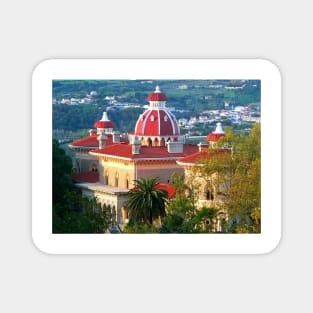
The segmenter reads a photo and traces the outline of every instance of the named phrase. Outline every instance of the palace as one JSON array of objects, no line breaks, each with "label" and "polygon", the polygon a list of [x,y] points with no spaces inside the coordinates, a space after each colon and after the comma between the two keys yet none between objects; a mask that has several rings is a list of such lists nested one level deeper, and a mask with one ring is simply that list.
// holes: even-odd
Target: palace
[{"label": "palace", "polygon": [[[129,132],[127,138],[121,136],[119,132],[114,131],[115,125],[110,121],[106,112],[104,112],[102,118],[94,124],[94,129],[90,130],[90,135],[68,145],[74,153],[76,172],[73,178],[85,196],[92,197],[97,197],[100,202],[112,208],[113,221],[121,226],[128,222],[127,207],[127,194],[129,190],[135,187],[134,181],[141,178],[158,177],[160,183],[157,188],[167,190],[169,199],[175,198],[175,189],[171,184],[174,175],[181,175],[188,172],[203,156],[207,155],[207,149],[200,144],[186,144],[184,136],[180,134],[180,129],[176,117],[166,108],[167,97],[157,86],[154,92],[148,96],[149,107],[144,113],[140,115],[137,121],[134,132]],[[216,130],[207,136],[209,146],[213,146],[225,134],[221,124],[217,123]],[[203,201],[213,201],[213,190],[208,190],[209,186],[205,183],[202,195]]]}]

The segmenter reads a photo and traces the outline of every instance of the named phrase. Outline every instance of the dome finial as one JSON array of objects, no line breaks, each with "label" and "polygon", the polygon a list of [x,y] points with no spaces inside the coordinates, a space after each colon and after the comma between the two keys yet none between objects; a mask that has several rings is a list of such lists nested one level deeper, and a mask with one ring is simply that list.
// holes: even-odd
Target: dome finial
[{"label": "dome finial", "polygon": [[219,121],[216,125],[216,127],[215,131],[212,132],[215,134],[225,134],[225,132],[223,128],[221,123]]},{"label": "dome finial", "polygon": [[159,86],[157,84],[155,91],[155,93],[160,93],[161,92]]},{"label": "dome finial", "polygon": [[111,121],[109,119],[106,111],[104,111],[102,116],[101,121]]}]

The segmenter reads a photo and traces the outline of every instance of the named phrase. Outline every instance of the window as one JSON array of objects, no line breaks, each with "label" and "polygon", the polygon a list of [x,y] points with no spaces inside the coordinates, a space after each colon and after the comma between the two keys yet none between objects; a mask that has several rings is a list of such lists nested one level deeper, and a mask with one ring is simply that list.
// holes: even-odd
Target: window
[{"label": "window", "polygon": [[104,185],[108,185],[109,180],[109,176],[107,171],[106,170],[104,177]]},{"label": "window", "polygon": [[212,192],[209,190],[207,190],[206,195],[206,199],[209,200],[213,200],[214,198]]},{"label": "window", "polygon": [[118,173],[116,173],[115,176],[115,187],[118,187]]},{"label": "window", "polygon": [[97,164],[93,163],[91,163],[89,167],[89,171],[96,172],[98,172]]}]

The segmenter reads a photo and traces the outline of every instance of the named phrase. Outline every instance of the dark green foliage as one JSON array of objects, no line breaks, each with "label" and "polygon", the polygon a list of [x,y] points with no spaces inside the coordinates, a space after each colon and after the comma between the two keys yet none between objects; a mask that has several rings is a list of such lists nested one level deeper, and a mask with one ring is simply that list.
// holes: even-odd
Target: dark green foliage
[{"label": "dark green foliage", "polygon": [[53,140],[53,196],[52,229],[53,233],[102,233],[107,230],[110,219],[110,212],[94,199],[89,199],[82,196],[80,191],[73,184],[71,179],[72,165],[71,159],[66,155],[64,150],[60,148],[59,143]]},{"label": "dark green foliage", "polygon": [[161,233],[209,233],[213,231],[214,220],[216,219],[218,213],[218,209],[204,207],[200,209],[196,209],[194,205],[194,201],[193,197],[186,198],[186,197],[177,195],[176,201],[171,201],[167,209],[167,216],[163,220],[162,227],[160,230]]},{"label": "dark green foliage", "polygon": [[59,143],[54,140],[53,143],[53,159],[52,163],[53,169],[53,204],[63,203],[67,200],[66,196],[66,192],[72,187],[71,175],[72,171],[72,161],[70,157],[66,155],[64,150],[60,148]]},{"label": "dark green foliage", "polygon": [[140,224],[129,222],[125,227],[123,230],[123,233],[132,234],[144,234],[159,233],[159,229],[154,225],[146,224]]},{"label": "dark green foliage", "polygon": [[[71,131],[76,131],[84,129],[89,129],[93,128],[96,121],[101,119],[103,111],[106,111],[106,107],[97,105],[88,105],[70,106],[62,104],[57,104],[53,106],[53,130],[58,130],[56,129]],[[128,108],[126,109],[112,109],[108,110],[108,115],[110,120],[114,122],[115,125],[115,129],[121,132],[127,132],[135,128],[135,124],[137,120],[139,115],[143,112],[143,109],[137,108]]]}]

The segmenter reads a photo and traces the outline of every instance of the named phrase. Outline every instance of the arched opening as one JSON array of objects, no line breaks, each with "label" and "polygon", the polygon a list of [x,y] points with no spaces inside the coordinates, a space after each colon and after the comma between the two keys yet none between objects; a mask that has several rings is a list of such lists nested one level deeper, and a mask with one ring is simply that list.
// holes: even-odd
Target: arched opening
[{"label": "arched opening", "polygon": [[119,176],[117,172],[115,175],[115,179],[114,186],[117,187],[118,187],[118,182]]},{"label": "arched opening", "polygon": [[163,137],[160,142],[160,146],[163,146],[161,147],[165,146],[165,140]]},{"label": "arched opening", "polygon": [[112,208],[112,223],[115,224],[116,224],[117,219],[117,215],[116,208],[114,205]]},{"label": "arched opening", "polygon": [[209,190],[207,190],[206,193],[206,200],[214,200],[214,198],[213,193]]},{"label": "arched opening", "polygon": [[147,139],[147,144],[150,148],[152,145],[152,141],[150,137]]},{"label": "arched opening", "polygon": [[153,146],[159,146],[159,142],[158,138],[155,138],[153,142]]},{"label": "arched opening", "polygon": [[125,184],[126,189],[129,189],[129,179],[127,175],[126,179]]},{"label": "arched opening", "polygon": [[76,160],[76,169],[77,173],[80,173],[80,160]]},{"label": "arched opening", "polygon": [[108,185],[109,180],[109,176],[108,171],[106,171],[104,177],[104,185]]},{"label": "arched opening", "polygon": [[128,211],[126,206],[123,206],[121,212],[122,210],[122,217],[123,221],[126,221],[128,218]]},{"label": "arched opening", "polygon": [[98,172],[97,164],[93,162],[94,163],[91,163],[89,167],[89,171],[94,172]]}]

